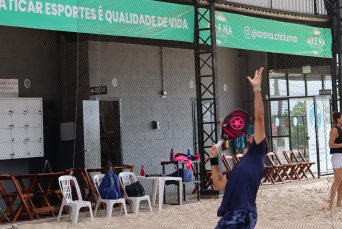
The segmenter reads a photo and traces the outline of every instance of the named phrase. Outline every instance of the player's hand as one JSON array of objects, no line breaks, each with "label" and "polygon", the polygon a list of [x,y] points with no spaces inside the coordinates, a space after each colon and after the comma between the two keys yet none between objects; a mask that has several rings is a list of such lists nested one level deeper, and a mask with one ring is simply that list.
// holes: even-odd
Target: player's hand
[{"label": "player's hand", "polygon": [[219,148],[215,146],[217,145],[216,144],[212,146],[209,150],[210,154],[210,158],[212,158],[217,157],[219,152]]},{"label": "player's hand", "polygon": [[262,72],[264,68],[262,67],[258,70],[256,70],[255,74],[253,79],[250,78],[252,77],[247,76],[247,78],[251,84],[253,88],[256,88],[261,86],[262,74]]},{"label": "player's hand", "polygon": [[252,144],[253,142],[254,134],[252,134],[247,140],[248,142]]}]

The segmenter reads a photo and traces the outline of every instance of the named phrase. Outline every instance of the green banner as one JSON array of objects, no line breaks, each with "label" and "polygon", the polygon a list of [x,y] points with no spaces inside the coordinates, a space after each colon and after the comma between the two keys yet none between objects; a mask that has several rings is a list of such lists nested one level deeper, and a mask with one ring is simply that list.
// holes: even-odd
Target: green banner
[{"label": "green banner", "polygon": [[44,0],[39,1],[19,0],[0,0],[0,25],[32,28],[52,30],[85,33],[109,35],[147,38],[193,42],[194,26],[194,8],[190,6],[160,2],[151,0],[105,0],[101,1],[97,0],[54,0],[50,1]]},{"label": "green banner", "polygon": [[[51,0],[54,2],[23,0],[0,0],[0,25],[84,33],[145,38],[193,42],[194,34],[194,7],[150,0]],[[216,27],[217,45],[226,47],[298,55],[330,58],[332,56],[331,49],[332,41],[330,29],[313,27],[275,21],[220,12],[216,12]],[[208,21],[200,20],[200,28],[208,27]],[[201,37],[209,36],[208,31],[201,31]],[[204,9],[199,10],[204,14]]]},{"label": "green banner", "polygon": [[[331,30],[326,28],[320,28],[288,23],[245,16],[234,14],[220,12],[216,12],[215,16],[217,44],[219,46],[260,51],[308,56],[331,58],[332,56],[331,48],[332,44]],[[199,28],[208,28],[208,21],[201,20]],[[209,31],[202,31],[200,36],[209,36]],[[206,11],[201,9],[202,14]]]}]

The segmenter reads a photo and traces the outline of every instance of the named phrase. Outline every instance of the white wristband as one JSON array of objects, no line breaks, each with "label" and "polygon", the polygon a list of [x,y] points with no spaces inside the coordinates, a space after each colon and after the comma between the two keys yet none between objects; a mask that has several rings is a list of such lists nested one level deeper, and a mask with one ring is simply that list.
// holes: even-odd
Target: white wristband
[{"label": "white wristband", "polygon": [[255,87],[257,88],[253,88],[253,91],[261,90],[261,88],[259,87]]}]

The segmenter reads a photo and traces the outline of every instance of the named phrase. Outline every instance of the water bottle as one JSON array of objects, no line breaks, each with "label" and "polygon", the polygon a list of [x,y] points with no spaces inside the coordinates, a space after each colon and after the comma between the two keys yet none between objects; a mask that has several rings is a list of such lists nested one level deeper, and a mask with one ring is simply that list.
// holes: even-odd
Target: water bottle
[{"label": "water bottle", "polygon": [[171,149],[170,158],[171,163],[173,160],[174,162],[174,154],[173,149]]},{"label": "water bottle", "polygon": [[141,168],[140,176],[145,176],[144,164],[143,166],[142,164],[142,170]]},{"label": "water bottle", "polygon": [[187,153],[187,157],[190,161],[191,159],[191,155],[190,148],[189,147]]}]

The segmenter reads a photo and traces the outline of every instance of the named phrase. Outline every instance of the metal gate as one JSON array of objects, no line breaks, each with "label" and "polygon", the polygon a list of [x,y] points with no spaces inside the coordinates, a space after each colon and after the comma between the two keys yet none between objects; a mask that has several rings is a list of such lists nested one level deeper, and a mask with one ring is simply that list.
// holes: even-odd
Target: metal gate
[{"label": "metal gate", "polygon": [[271,151],[299,150],[302,153],[306,160],[315,163],[312,167],[312,171],[319,176],[332,173],[331,159],[329,145],[329,137],[331,126],[331,95],[326,95],[322,96],[299,97],[293,98],[277,98],[269,100],[270,130],[271,133],[270,140]]}]

